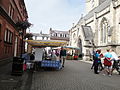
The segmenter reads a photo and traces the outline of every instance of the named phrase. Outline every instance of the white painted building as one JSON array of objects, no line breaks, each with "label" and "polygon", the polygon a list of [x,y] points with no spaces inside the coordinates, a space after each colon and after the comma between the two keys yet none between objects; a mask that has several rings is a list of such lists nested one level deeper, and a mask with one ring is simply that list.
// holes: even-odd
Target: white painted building
[{"label": "white painted building", "polygon": [[74,26],[69,30],[70,34],[70,38],[69,45],[73,46],[77,46],[81,48],[81,53],[84,53],[84,58],[85,60],[89,60],[92,52],[94,48],[93,47],[95,44],[95,48],[101,48],[101,49],[103,53],[106,52],[106,49],[111,48],[115,50],[118,55],[120,55],[120,0],[86,0],[86,10],[87,14],[83,17],[81,17],[77,24]]}]

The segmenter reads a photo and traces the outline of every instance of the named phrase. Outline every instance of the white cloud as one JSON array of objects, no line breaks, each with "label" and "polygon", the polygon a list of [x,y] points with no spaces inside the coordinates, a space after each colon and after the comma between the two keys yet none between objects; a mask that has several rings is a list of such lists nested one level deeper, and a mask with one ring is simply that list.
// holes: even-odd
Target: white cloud
[{"label": "white cloud", "polygon": [[30,0],[32,1],[28,0],[24,0],[26,1],[27,11],[28,9],[29,21],[35,26],[31,27],[31,31],[34,32],[40,32],[40,30],[44,31],[44,33],[48,33],[50,27],[54,29],[63,30],[69,30],[72,25],[72,23],[74,23],[78,21],[80,17],[81,13],[82,11],[83,13],[83,6],[81,6],[82,4],[81,5],[82,0],[72,0],[74,1],[70,0]]}]

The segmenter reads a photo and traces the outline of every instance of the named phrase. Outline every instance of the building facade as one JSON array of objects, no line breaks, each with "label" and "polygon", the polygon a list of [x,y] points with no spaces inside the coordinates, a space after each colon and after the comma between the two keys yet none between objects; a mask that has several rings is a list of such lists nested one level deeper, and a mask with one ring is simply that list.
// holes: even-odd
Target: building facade
[{"label": "building facade", "polygon": [[33,40],[50,40],[50,34],[46,34],[42,33],[42,31],[39,33],[32,33],[33,37]]},{"label": "building facade", "polygon": [[14,56],[18,56],[20,55],[23,50],[24,52],[24,44],[22,47],[21,45],[22,40],[22,36],[19,31],[21,30],[23,35],[26,33],[25,29],[27,28],[18,28],[18,22],[22,22],[27,20],[28,16],[25,5],[24,0],[0,0],[0,61],[4,60],[5,59],[10,58]]},{"label": "building facade", "polygon": [[50,28],[49,32],[50,36],[50,40],[60,40],[67,41],[68,43],[69,39],[69,32],[67,31],[62,31],[56,30],[52,30],[52,28]]},{"label": "building facade", "polygon": [[[42,31],[39,33],[30,33],[30,32],[25,35],[28,35],[29,38],[26,40],[29,40],[30,42],[30,40],[34,42],[35,41],[39,43],[39,41],[48,42],[48,43],[51,42],[55,42],[51,44],[55,47],[54,43],[58,42],[58,43],[62,42],[66,42],[67,40],[67,43],[69,39],[69,35],[67,31],[63,31],[53,30],[50,28],[50,30],[49,34],[46,34],[42,33]],[[37,47],[37,45],[33,47],[32,46],[31,44],[27,43],[26,42],[26,47],[27,45],[26,50],[29,54],[30,53],[35,50],[33,49],[35,48],[42,48],[38,45]],[[50,46],[49,46],[46,48],[47,52],[50,48]],[[55,44],[58,45],[60,46],[60,44]],[[45,47],[47,46],[42,46]]]},{"label": "building facade", "polygon": [[120,11],[119,13],[120,7],[120,0],[86,0],[86,8],[87,14],[83,17],[81,17],[77,24],[69,30],[70,34],[70,40],[69,44],[75,46],[79,46],[81,49],[81,53],[84,53],[84,58],[85,60],[89,60],[94,49],[100,48],[104,54],[105,51],[106,53],[106,49],[110,48],[115,50],[115,51],[119,56],[120,54]]},{"label": "building facade", "polygon": [[[46,34],[42,33],[42,31],[39,33],[29,33],[27,34],[32,34],[31,39],[27,39],[30,40],[39,40],[37,41],[42,40],[50,40],[50,34]],[[27,45],[26,50],[28,53],[32,53],[33,50],[34,52],[34,50],[30,44],[28,43],[26,43],[26,47]]]}]

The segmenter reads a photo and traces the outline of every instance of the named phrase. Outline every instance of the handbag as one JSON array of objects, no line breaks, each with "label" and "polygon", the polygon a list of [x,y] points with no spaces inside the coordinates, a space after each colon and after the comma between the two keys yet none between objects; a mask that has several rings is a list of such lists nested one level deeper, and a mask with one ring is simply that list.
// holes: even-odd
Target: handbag
[{"label": "handbag", "polygon": [[104,65],[107,66],[111,66],[112,65],[112,61],[111,63],[110,58],[105,58],[104,61]]}]

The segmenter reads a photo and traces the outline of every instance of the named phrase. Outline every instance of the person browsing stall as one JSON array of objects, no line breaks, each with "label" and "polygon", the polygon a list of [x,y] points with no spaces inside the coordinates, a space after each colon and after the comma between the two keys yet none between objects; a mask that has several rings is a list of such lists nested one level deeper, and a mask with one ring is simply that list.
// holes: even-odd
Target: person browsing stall
[{"label": "person browsing stall", "polygon": [[63,68],[65,63],[66,57],[66,50],[62,47],[61,46],[60,54],[60,58],[62,65]]}]

